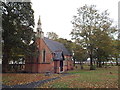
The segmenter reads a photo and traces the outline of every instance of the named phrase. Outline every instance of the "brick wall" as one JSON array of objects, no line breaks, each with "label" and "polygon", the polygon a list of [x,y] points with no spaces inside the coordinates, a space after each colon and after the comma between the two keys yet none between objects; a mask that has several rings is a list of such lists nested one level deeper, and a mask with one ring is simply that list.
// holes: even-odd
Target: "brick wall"
[{"label": "brick wall", "polygon": [[[28,72],[36,72],[40,73],[49,71],[54,73],[56,70],[56,73],[59,73],[60,71],[60,61],[53,61],[52,58],[53,57],[52,53],[45,43],[44,40],[40,39],[37,39],[36,41],[38,49],[39,47],[40,54],[39,52],[38,63],[36,58],[31,58],[33,59],[32,62],[33,63],[29,63],[30,60],[27,60],[27,63],[25,65],[25,71]],[[63,61],[63,71],[71,70],[73,67],[73,61],[71,61],[71,56],[65,56],[66,59],[67,57],[67,59]],[[44,49],[46,53],[45,56],[46,54],[45,58],[45,62],[43,62],[43,60],[42,55],[43,57],[42,53]]]},{"label": "brick wall", "polygon": [[44,40],[40,39],[39,39],[35,42],[37,42],[37,45],[39,45],[39,49],[40,53],[39,58],[39,63],[43,63],[42,58],[42,53],[44,49],[46,53],[46,62],[44,63],[51,63],[52,59],[51,61],[52,57],[52,55],[50,50],[45,43]]},{"label": "brick wall", "polygon": [[[40,54],[39,52],[38,63],[36,58],[34,58],[32,62],[33,63],[29,63],[29,60],[27,60],[27,63],[25,65],[25,71],[28,72],[40,72],[38,73],[49,71],[53,71],[53,67],[54,65],[52,59],[52,55],[50,50],[47,46],[42,39],[37,39],[36,41],[38,49],[39,47]],[[43,62],[42,55],[43,50],[45,50],[46,54],[45,55],[45,62]]]}]

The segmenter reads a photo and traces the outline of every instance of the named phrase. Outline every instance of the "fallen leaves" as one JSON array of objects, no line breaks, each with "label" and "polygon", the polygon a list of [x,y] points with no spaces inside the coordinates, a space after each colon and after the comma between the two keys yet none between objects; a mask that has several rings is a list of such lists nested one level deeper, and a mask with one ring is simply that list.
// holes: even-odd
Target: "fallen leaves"
[{"label": "fallen leaves", "polygon": [[[39,88],[118,88],[118,68],[116,67],[112,67],[110,68],[103,68],[96,70],[92,71],[86,70],[77,70],[69,71],[69,73],[77,73],[75,74],[69,75],[61,77],[59,77],[61,78],[44,84],[43,85],[38,87]],[[2,74],[3,79],[2,77],[3,84],[8,85],[24,84],[36,81],[43,80],[56,77],[60,76],[62,74],[55,74],[48,76],[43,75],[45,74],[34,74],[30,73],[20,74],[9,73],[7,74]],[[109,73],[112,72],[112,74]]]},{"label": "fallen leaves", "polygon": [[13,73],[5,73],[3,74],[2,75],[2,81],[4,85],[14,85],[19,84],[17,85],[26,84],[31,82],[40,81],[38,80],[43,80],[55,77],[60,76],[56,74],[55,74],[48,76],[43,75],[45,74],[41,74],[27,73],[28,74],[24,73],[25,74],[18,73],[20,74],[16,73],[17,74]]},{"label": "fallen leaves", "polygon": [[[91,71],[82,70],[78,71],[68,71],[71,72],[75,72],[73,73],[77,72],[77,74],[70,75],[62,77],[59,79],[52,82],[47,83],[39,87],[39,88],[43,87],[42,88],[50,87],[48,88],[64,88],[62,87],[67,88],[65,87],[72,88],[118,88],[118,74],[117,67],[113,67],[109,69],[102,68],[97,70]],[[111,72],[112,72],[112,74],[108,73]]]}]

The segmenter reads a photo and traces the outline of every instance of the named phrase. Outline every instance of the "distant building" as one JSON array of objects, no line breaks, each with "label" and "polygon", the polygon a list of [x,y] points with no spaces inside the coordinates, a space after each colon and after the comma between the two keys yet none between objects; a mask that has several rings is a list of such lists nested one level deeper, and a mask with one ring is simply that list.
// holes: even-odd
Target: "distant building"
[{"label": "distant building", "polygon": [[39,50],[39,56],[36,58],[32,57],[32,59],[31,61],[29,57],[27,61],[26,59],[25,66],[25,71],[28,72],[32,72],[39,73],[48,72],[59,73],[63,72],[67,70],[71,70],[73,69],[73,65],[72,56],[69,51],[65,48],[63,44],[56,41],[51,40],[45,37],[44,36],[44,32],[42,31],[40,17],[38,21],[37,32],[37,36],[36,34],[37,39],[36,41],[37,47]]}]

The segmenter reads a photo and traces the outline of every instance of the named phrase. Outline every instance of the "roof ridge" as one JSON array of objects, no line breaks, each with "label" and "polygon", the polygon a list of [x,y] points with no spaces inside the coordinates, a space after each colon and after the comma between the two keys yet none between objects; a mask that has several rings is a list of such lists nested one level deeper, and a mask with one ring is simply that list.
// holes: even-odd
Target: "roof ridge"
[{"label": "roof ridge", "polygon": [[64,44],[57,41],[55,41],[46,37],[43,38],[45,38],[57,43],[62,44]]},{"label": "roof ridge", "polygon": [[57,41],[52,40],[48,38],[44,37],[44,39],[43,39],[46,44],[50,49],[53,53],[57,50],[62,50],[65,55],[70,55],[70,53],[64,45],[64,44]]}]

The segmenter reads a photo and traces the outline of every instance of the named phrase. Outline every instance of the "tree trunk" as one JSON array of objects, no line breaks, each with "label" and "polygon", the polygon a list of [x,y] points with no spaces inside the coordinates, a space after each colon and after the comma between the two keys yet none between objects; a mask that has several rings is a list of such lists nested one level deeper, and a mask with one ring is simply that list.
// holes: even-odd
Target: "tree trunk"
[{"label": "tree trunk", "polygon": [[95,58],[93,62],[94,64],[95,66],[96,64]]},{"label": "tree trunk", "polygon": [[102,66],[101,60],[99,60],[99,68],[103,67]]},{"label": "tree trunk", "polygon": [[96,61],[97,65],[98,68],[99,66],[99,65],[98,61]]},{"label": "tree trunk", "polygon": [[6,52],[3,56],[2,65],[2,72],[7,72],[8,70],[8,56]]},{"label": "tree trunk", "polygon": [[83,64],[81,60],[80,63],[80,68],[83,69]]},{"label": "tree trunk", "polygon": [[90,55],[90,70],[95,70],[93,64],[93,58],[91,53]]},{"label": "tree trunk", "polygon": [[102,67],[100,55],[98,53],[97,57],[98,61],[98,67],[101,68]]},{"label": "tree trunk", "polygon": [[102,64],[104,67],[104,60]]},{"label": "tree trunk", "polygon": [[6,46],[5,48],[5,44],[3,48],[3,53],[2,66],[2,72],[7,72],[9,67],[9,58],[10,60],[9,54],[10,56],[10,51],[8,47]]},{"label": "tree trunk", "polygon": [[118,58],[116,56],[116,66],[118,66]]},{"label": "tree trunk", "polygon": [[74,65],[75,67],[75,58],[73,56]]}]

